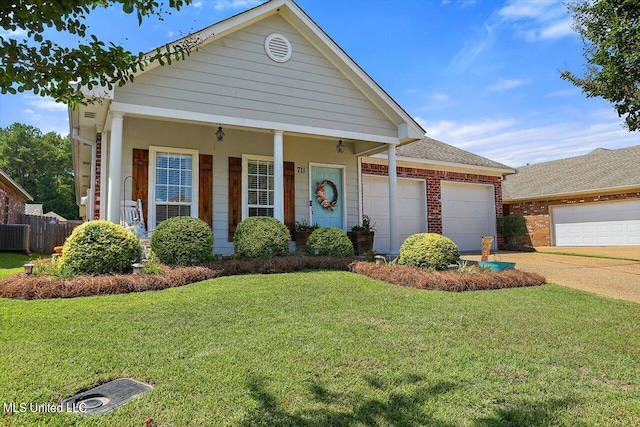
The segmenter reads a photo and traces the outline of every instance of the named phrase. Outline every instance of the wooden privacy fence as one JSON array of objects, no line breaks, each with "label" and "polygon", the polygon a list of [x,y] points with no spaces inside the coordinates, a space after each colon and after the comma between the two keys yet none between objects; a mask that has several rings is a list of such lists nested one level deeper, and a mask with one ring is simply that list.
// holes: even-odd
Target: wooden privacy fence
[{"label": "wooden privacy fence", "polygon": [[30,225],[30,251],[35,253],[50,254],[54,252],[54,247],[63,245],[65,240],[72,232],[74,228],[81,224],[84,221],[76,221],[58,222],[56,218],[27,215],[22,215],[20,219],[20,223]]}]

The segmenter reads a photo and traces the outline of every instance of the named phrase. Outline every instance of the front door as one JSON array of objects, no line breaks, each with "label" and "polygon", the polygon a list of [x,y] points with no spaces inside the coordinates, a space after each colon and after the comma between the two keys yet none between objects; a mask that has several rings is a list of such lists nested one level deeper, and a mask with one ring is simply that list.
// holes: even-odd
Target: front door
[{"label": "front door", "polygon": [[343,168],[311,166],[311,171],[310,175],[311,179],[310,187],[311,193],[311,224],[315,223],[322,227],[334,227],[339,229],[343,229],[345,193],[343,194]]}]

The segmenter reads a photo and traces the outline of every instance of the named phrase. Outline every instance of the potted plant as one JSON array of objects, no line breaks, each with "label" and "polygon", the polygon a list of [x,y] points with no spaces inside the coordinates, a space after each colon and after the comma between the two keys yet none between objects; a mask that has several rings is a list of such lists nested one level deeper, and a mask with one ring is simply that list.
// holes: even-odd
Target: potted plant
[{"label": "potted plant", "polygon": [[307,221],[303,220],[295,222],[295,233],[296,251],[302,253],[306,253],[306,244],[309,237],[313,231],[320,227],[316,224],[310,225]]},{"label": "potted plant", "polygon": [[363,255],[373,250],[374,234],[374,225],[372,225],[369,217],[365,214],[362,218],[362,222],[351,226],[351,231],[347,233],[354,246],[354,250],[357,255]]}]

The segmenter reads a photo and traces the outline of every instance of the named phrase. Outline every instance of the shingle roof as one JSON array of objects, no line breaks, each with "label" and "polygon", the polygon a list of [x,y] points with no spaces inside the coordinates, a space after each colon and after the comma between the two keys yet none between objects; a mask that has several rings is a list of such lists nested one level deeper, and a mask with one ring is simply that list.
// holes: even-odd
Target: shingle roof
[{"label": "shingle roof", "polygon": [[41,204],[32,203],[30,204],[25,204],[25,215],[43,216],[43,205]]},{"label": "shingle roof", "polygon": [[640,145],[614,150],[599,148],[588,154],[580,156],[521,167],[516,175],[509,175],[503,183],[503,199],[510,200],[530,199],[550,196],[593,191],[612,188],[640,185]]},{"label": "shingle roof", "polygon": [[486,158],[461,149],[437,140],[427,137],[420,140],[397,148],[397,156],[410,157],[438,161],[452,163],[501,169],[513,169],[513,168]]}]

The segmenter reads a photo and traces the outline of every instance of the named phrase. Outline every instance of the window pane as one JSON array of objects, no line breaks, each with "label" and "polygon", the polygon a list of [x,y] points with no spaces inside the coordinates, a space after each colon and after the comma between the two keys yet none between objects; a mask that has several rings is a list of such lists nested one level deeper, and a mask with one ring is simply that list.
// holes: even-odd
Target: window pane
[{"label": "window pane", "polygon": [[257,204],[258,195],[257,197],[257,191],[253,190],[249,190],[248,193],[248,204],[253,205]]},{"label": "window pane", "polygon": [[166,169],[168,166],[168,155],[165,153],[157,153],[156,156],[156,163],[158,168],[162,168]]},{"label": "window pane", "polygon": [[156,175],[156,184],[167,184],[167,170],[165,169],[158,169]]},{"label": "window pane", "polygon": [[180,185],[187,186],[191,186],[192,182],[192,174],[191,170],[185,170],[181,171]]},{"label": "window pane", "polygon": [[192,196],[192,188],[190,187],[180,187],[182,188],[183,202],[187,203],[191,203],[193,199]]},{"label": "window pane", "polygon": [[167,196],[168,190],[167,186],[161,185],[157,186],[156,187],[156,201],[166,202],[167,200]]},{"label": "window pane", "polygon": [[259,176],[258,179],[258,188],[266,190],[267,188],[267,182],[268,178],[265,176]]},{"label": "window pane", "polygon": [[250,217],[257,216],[268,216],[273,217],[273,208],[266,208],[250,207],[249,210],[249,215]]},{"label": "window pane", "polygon": [[168,164],[170,169],[180,169],[180,155],[178,154],[170,154],[168,159]]},{"label": "window pane", "polygon": [[268,167],[267,163],[263,162],[259,162],[258,165],[258,174],[262,175],[266,175],[268,172]]},{"label": "window pane", "polygon": [[184,170],[191,170],[192,168],[192,156],[190,155],[181,155],[181,164],[180,168]]},{"label": "window pane", "polygon": [[248,178],[248,189],[258,189],[258,177],[254,175],[249,175]]},{"label": "window pane", "polygon": [[257,174],[257,165],[256,161],[248,161],[248,174]]}]

